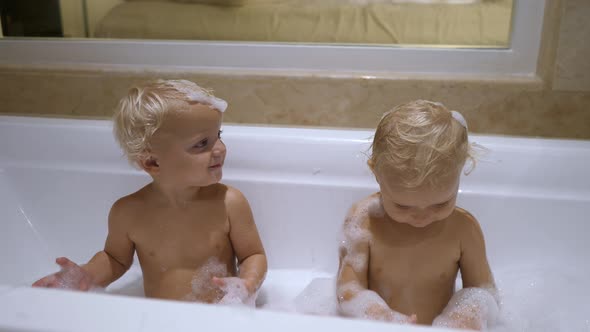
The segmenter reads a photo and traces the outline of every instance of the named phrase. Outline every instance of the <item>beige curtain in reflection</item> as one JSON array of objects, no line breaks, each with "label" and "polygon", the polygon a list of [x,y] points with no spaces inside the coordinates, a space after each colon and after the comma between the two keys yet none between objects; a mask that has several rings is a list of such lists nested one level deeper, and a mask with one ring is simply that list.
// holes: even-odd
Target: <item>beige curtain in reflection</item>
[{"label": "beige curtain in reflection", "polygon": [[512,0],[484,0],[461,4],[438,4],[411,3],[400,0],[378,0],[374,2],[367,0],[317,0],[311,2],[307,0],[224,0],[224,6],[209,4],[214,0],[134,1],[126,2],[112,9],[98,25],[96,36],[107,38],[166,39],[255,41],[302,42],[380,44],[428,44],[505,46],[509,40]]}]

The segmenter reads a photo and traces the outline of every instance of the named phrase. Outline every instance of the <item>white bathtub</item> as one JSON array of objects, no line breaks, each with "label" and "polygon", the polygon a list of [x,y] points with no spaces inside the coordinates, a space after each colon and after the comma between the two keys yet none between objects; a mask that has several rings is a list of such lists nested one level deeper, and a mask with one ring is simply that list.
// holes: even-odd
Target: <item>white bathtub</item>
[{"label": "white bathtub", "polygon": [[[337,265],[337,241],[343,217],[351,203],[376,190],[377,186],[364,163],[371,131],[232,126],[223,127],[228,152],[223,181],[242,190],[250,201],[269,260],[269,273],[258,300],[263,309],[254,310],[141,298],[141,273],[136,266],[108,289],[107,294],[38,289],[27,287],[36,279],[55,270],[54,257],[67,256],[80,263],[86,261],[105,244],[107,211],[116,198],[133,191],[150,180],[147,176],[129,166],[112,138],[110,121],[27,118],[0,116],[0,330],[48,331],[194,331],[205,325],[207,330],[233,331],[237,328],[260,331],[333,330],[410,331],[431,330],[425,327],[408,327],[331,317],[323,317],[280,311],[325,311],[334,307],[328,296]],[[504,296],[502,330],[590,331],[590,286],[586,282],[590,272],[588,235],[590,230],[590,141],[579,141],[473,136],[474,140],[490,149],[473,173],[463,178],[458,204],[472,212],[481,222],[486,237],[491,265]],[[305,288],[314,279],[312,286],[321,290]]]}]

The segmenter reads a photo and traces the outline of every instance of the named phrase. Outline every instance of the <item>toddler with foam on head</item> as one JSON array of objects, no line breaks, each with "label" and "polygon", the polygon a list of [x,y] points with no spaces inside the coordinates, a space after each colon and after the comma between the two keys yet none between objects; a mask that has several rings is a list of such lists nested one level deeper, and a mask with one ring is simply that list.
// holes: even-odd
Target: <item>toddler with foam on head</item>
[{"label": "toddler with foam on head", "polygon": [[56,259],[62,270],[36,281],[33,286],[73,289],[85,291],[97,287],[105,287],[122,276],[130,267],[136,252],[142,269],[144,290],[147,297],[216,303],[253,303],[267,270],[267,261],[248,201],[240,191],[220,182],[227,149],[221,138],[222,115],[228,104],[192,82],[184,80],[157,80],[132,87],[120,103],[114,117],[114,133],[128,159],[151,177],[152,181],[141,189],[116,201],[109,212],[108,233],[104,249],[100,251],[85,265],[79,266],[65,257]]},{"label": "toddler with foam on head", "polygon": [[[460,176],[467,160],[473,161],[473,146],[469,141],[466,121],[460,113],[449,110],[439,103],[417,100],[397,106],[382,117],[373,139],[371,155],[368,164],[379,184],[379,191],[354,204],[347,215],[343,228],[343,238],[340,245],[340,265],[337,280],[337,293],[340,313],[348,316],[400,323],[413,323],[481,330],[496,320],[498,309],[495,284],[487,259],[483,233],[477,220],[467,211],[456,206]],[[463,288],[455,292],[455,280],[460,270]]]}]

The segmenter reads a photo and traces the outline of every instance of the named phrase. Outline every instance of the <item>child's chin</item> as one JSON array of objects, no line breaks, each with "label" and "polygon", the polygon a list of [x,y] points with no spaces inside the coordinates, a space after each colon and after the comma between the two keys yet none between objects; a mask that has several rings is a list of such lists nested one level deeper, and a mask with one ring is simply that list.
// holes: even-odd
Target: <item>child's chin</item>
[{"label": "child's chin", "polygon": [[192,186],[195,187],[207,187],[219,183],[221,179],[221,177],[217,178],[218,177],[211,177],[210,179],[192,182]]},{"label": "child's chin", "polygon": [[428,222],[422,223],[408,222],[407,224],[416,228],[423,228],[428,226],[434,223],[434,221],[430,221]]},{"label": "child's chin", "polygon": [[216,184],[220,182],[222,178],[222,173],[220,172],[217,174],[215,174],[210,177],[210,180],[208,184],[206,185],[211,185]]},{"label": "child's chin", "polygon": [[219,171],[214,174],[213,175],[214,183],[218,183],[222,179],[223,175],[222,171],[220,168]]}]

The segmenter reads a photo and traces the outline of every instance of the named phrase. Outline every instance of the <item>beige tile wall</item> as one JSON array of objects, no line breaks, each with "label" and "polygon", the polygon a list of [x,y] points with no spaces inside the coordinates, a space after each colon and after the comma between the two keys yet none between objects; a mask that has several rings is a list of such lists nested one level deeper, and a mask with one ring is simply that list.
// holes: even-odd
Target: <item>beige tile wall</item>
[{"label": "beige tile wall", "polygon": [[569,0],[564,2],[563,7],[563,19],[560,26],[559,40],[557,51],[557,59],[555,63],[555,74],[554,89],[562,91],[590,91],[590,25],[588,21],[590,14],[590,1],[586,0]]},{"label": "beige tile wall", "polygon": [[137,72],[67,69],[47,69],[35,67],[0,67],[0,113],[84,117],[109,117],[118,100],[133,82],[160,77],[192,79],[203,86],[213,88],[219,96],[228,100],[230,105],[224,121],[239,123],[369,128],[374,127],[382,113],[397,103],[420,98],[440,101],[464,113],[472,131],[479,133],[590,139],[590,66],[586,60],[590,58],[590,46],[582,40],[590,40],[590,24],[582,18],[590,16],[589,0],[550,0],[546,17],[538,80],[520,81],[486,79],[476,80],[455,79],[451,77],[411,79],[394,77],[371,79],[360,77],[322,77],[307,75],[280,75],[266,76],[258,74],[208,73]]}]

